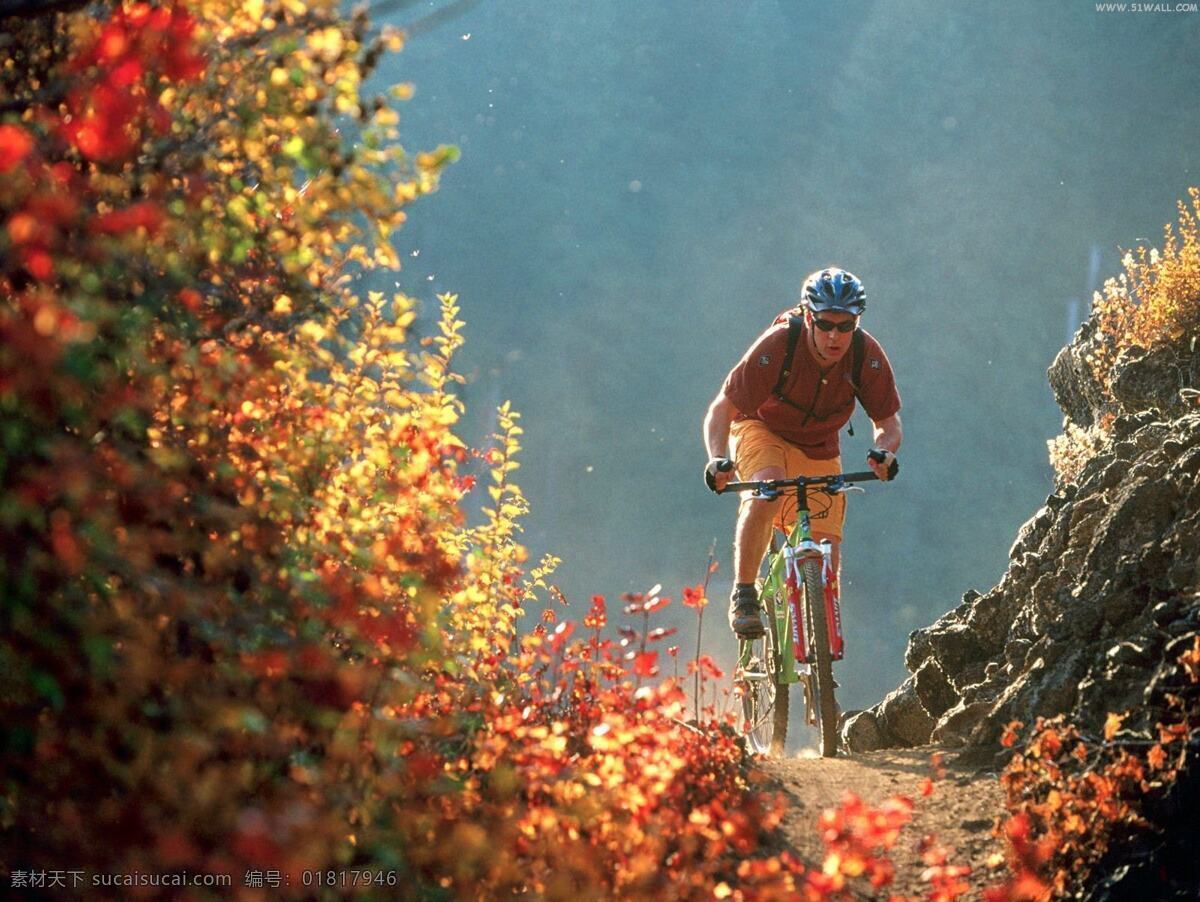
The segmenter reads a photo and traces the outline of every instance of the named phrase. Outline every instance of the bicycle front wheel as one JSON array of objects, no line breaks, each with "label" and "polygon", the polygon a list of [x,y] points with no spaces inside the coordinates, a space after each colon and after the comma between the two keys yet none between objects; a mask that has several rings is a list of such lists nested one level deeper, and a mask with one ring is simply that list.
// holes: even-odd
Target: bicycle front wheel
[{"label": "bicycle front wheel", "polygon": [[787,601],[783,596],[767,593],[763,599],[767,622],[767,637],[770,645],[771,679],[774,686],[773,727],[771,742],[771,754],[783,755],[787,736],[790,712],[789,685],[781,680],[783,669],[781,656],[784,652],[784,644],[779,634],[780,624],[779,612],[786,611]]},{"label": "bicycle front wheel", "polygon": [[806,620],[810,630],[813,691],[821,741],[821,754],[825,757],[836,757],[838,745],[838,717],[835,697],[828,624],[826,615],[821,561],[810,560],[803,563],[803,570]]}]

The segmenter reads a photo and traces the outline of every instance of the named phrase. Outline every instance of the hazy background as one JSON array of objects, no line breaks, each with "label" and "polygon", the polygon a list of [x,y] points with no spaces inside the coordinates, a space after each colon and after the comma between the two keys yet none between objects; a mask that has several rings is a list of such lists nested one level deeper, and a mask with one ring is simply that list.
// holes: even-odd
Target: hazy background
[{"label": "hazy background", "polygon": [[[662,582],[666,595],[699,581],[714,537],[721,566],[710,592],[710,650],[727,663],[733,650],[725,622],[736,499],[711,495],[702,485],[701,419],[728,370],[815,268],[837,262],[863,277],[870,301],[863,325],[884,344],[898,376],[905,430],[901,480],[851,497],[843,574],[848,659],[839,672],[843,707],[870,705],[902,679],[906,635],[1000,577],[1016,530],[1053,490],[1045,444],[1062,426],[1044,371],[1086,311],[1091,288],[1118,270],[1119,249],[1160,236],[1188,185],[1200,183],[1200,13],[1101,13],[1083,0],[975,3],[664,0],[425,0],[376,4],[381,22],[417,25],[406,51],[388,59],[370,87],[413,81],[418,93],[401,111],[403,140],[410,151],[453,142],[463,150],[438,194],[414,207],[398,242],[407,263],[400,284],[435,310],[435,292],[458,292],[468,328],[459,367],[468,377],[463,438],[478,445],[492,431],[496,403],[511,398],[526,431],[518,481],[533,505],[524,536],[534,556],[550,550],[564,559],[556,579],[579,617],[593,592],[615,598]],[[858,412],[854,439],[842,438],[845,466],[860,470],[871,430]],[[677,603],[666,612],[689,647],[693,617]]]}]

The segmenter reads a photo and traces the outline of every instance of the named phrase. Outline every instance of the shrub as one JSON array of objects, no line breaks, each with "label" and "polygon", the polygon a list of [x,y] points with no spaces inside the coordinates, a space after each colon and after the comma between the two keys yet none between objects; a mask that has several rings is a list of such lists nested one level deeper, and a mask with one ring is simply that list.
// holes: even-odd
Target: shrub
[{"label": "shrub", "polygon": [[1179,201],[1178,235],[1172,223],[1165,225],[1163,251],[1140,246],[1125,254],[1123,260],[1124,271],[1119,278],[1107,280],[1102,291],[1095,294],[1093,305],[1101,337],[1090,359],[1096,378],[1107,393],[1111,391],[1112,369],[1121,351],[1134,346],[1150,349],[1169,343],[1189,342],[1189,351],[1200,331],[1200,229],[1196,220],[1200,212],[1200,188],[1189,188],[1191,205]]}]

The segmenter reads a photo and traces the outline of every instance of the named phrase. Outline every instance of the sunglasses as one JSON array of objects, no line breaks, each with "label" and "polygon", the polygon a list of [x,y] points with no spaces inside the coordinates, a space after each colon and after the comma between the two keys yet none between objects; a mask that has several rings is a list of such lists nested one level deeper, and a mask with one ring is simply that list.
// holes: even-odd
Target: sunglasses
[{"label": "sunglasses", "polygon": [[813,324],[820,330],[824,332],[828,332],[836,329],[839,333],[848,333],[854,331],[857,327],[857,321],[853,320],[838,322],[823,319],[813,316]]}]

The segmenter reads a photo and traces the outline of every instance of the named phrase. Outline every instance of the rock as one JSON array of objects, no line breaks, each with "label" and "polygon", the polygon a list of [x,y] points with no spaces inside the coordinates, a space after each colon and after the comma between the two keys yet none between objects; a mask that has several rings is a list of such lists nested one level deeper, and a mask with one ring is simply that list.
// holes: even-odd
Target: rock
[{"label": "rock", "polygon": [[922,705],[916,693],[914,680],[911,676],[901,686],[886,697],[876,709],[878,720],[882,721],[886,730],[906,746],[924,745],[928,742],[935,722]]},{"label": "rock", "polygon": [[1127,443],[1119,440],[1126,439],[1145,427],[1149,426],[1159,421],[1159,414],[1157,410],[1151,409],[1118,416],[1113,422],[1111,429],[1112,438],[1118,440],[1111,451],[1119,458],[1128,460],[1136,453],[1138,445],[1134,443]]},{"label": "rock", "polygon": [[1088,655],[1081,649],[1067,655],[1061,644],[1046,645],[1039,656],[1037,646],[1030,656],[1033,660],[1027,669],[1005,689],[988,712],[985,725],[982,717],[971,730],[970,738],[974,742],[989,742],[999,735],[1004,725],[1014,719],[1028,722],[1032,712],[1047,717],[1069,711],[1075,702],[1079,681],[1087,672]]},{"label": "rock", "polygon": [[968,592],[958,605],[929,626],[910,633],[904,660],[912,676],[867,714],[847,721],[845,735],[856,730],[859,747],[934,742],[963,746],[982,760],[996,758],[999,734],[1009,719],[1027,723],[1063,713],[1084,732],[1100,735],[1109,711],[1129,710],[1128,729],[1148,728],[1164,716],[1165,694],[1183,689],[1173,660],[1200,635],[1200,417],[1195,405],[1200,356],[1190,347],[1125,350],[1113,374],[1113,394],[1107,401],[1087,361],[1105,340],[1090,319],[1047,371],[1052,389],[1070,424],[1105,424],[1102,442],[1070,483],[1061,484],[1020,528],[1009,550],[1009,564],[998,583],[986,593]]},{"label": "rock", "polygon": [[1101,603],[1104,619],[1113,626],[1119,626],[1139,614],[1145,607],[1146,599],[1130,591],[1114,590],[1110,588],[1109,592],[1105,593]]},{"label": "rock", "polygon": [[931,742],[952,747],[960,747],[966,744],[967,738],[986,715],[992,703],[988,701],[965,702],[961,701],[957,705],[950,709],[939,719],[930,736]]},{"label": "rock", "polygon": [[[1080,501],[1093,499],[1098,492],[1116,486],[1124,476],[1127,468],[1123,462],[1118,460],[1110,453],[1102,452],[1093,457],[1084,467],[1079,476],[1079,489],[1082,495],[1078,496]],[[1102,503],[1100,499],[1096,499],[1096,503]]]},{"label": "rock", "polygon": [[1020,670],[1024,665],[1032,644],[1028,639],[1016,638],[1010,640],[1006,645],[1004,651],[1005,657],[1008,663],[1016,670]]},{"label": "rock", "polygon": [[1188,636],[1197,630],[1197,623],[1195,619],[1191,617],[1185,617],[1174,621],[1166,626],[1165,630],[1171,637],[1183,637]]},{"label": "rock", "polygon": [[1180,356],[1176,348],[1169,344],[1153,350],[1149,350],[1135,346],[1122,351],[1113,367],[1111,385],[1112,396],[1127,410],[1137,412],[1153,408],[1169,409],[1179,407],[1178,392],[1180,381]]},{"label": "rock", "polygon": [[1156,624],[1162,626],[1174,620],[1178,609],[1172,600],[1160,602],[1152,607],[1150,615]]},{"label": "rock", "polygon": [[977,669],[981,670],[987,659],[986,649],[975,633],[966,624],[954,623],[929,634],[930,657],[936,661],[953,686],[960,688],[968,682],[967,675]]},{"label": "rock", "polygon": [[923,707],[934,719],[938,718],[948,709],[959,702],[958,696],[936,661],[928,660],[913,674],[915,692]]},{"label": "rock", "polygon": [[1069,419],[1083,427],[1091,426],[1105,405],[1103,393],[1086,358],[1098,341],[1094,321],[1090,320],[1082,325],[1072,344],[1062,349],[1048,368],[1047,377],[1056,402]]},{"label": "rock", "polygon": [[1122,642],[1111,647],[1104,657],[1110,666],[1119,667],[1124,667],[1148,664],[1151,658],[1148,652],[1146,643]]},{"label": "rock", "polygon": [[1049,506],[1045,505],[1019,529],[1017,538],[1010,549],[1009,556],[1010,560],[1016,560],[1026,552],[1035,550],[1054,520],[1053,512]]},{"label": "rock", "polygon": [[1180,557],[1170,566],[1167,576],[1170,587],[1177,591],[1182,591],[1200,584],[1200,557]]},{"label": "rock", "polygon": [[936,633],[950,628],[962,622],[976,600],[980,597],[980,593],[974,590],[968,590],[962,597],[962,601],[955,609],[948,612],[928,627],[910,632],[905,654],[905,664],[910,673],[915,672],[932,652],[931,637]]},{"label": "rock", "polygon": [[1118,558],[1142,547],[1146,542],[1159,540],[1165,531],[1167,524],[1175,518],[1178,492],[1175,486],[1163,480],[1146,480],[1123,486],[1096,527],[1094,537],[1084,565],[1091,572],[1103,572],[1111,569]]},{"label": "rock", "polygon": [[859,712],[848,718],[843,725],[841,733],[843,743],[850,752],[857,753],[872,751],[890,746],[884,739],[875,715],[871,710]]},{"label": "rock", "polygon": [[1189,449],[1172,464],[1166,475],[1168,479],[1177,482],[1186,478],[1193,478],[1200,470],[1200,445]]},{"label": "rock", "polygon": [[1104,617],[1104,610],[1097,600],[1095,595],[1086,591],[1086,586],[1075,589],[1067,589],[1059,594],[1058,617],[1065,626],[1070,637],[1076,640],[1091,641],[1099,635],[1099,629]]},{"label": "rock", "polygon": [[983,654],[988,655],[999,652],[1007,638],[1018,607],[1016,592],[1003,592],[995,589],[976,600],[966,620],[966,626],[971,631]]}]

